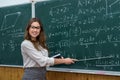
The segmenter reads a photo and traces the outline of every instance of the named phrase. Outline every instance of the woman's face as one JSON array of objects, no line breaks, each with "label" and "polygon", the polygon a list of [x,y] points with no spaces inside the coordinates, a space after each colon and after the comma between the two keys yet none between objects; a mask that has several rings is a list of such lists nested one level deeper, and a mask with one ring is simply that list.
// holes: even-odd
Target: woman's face
[{"label": "woman's face", "polygon": [[41,27],[40,29],[40,24],[38,22],[34,22],[30,25],[32,26],[29,28],[29,33],[31,37],[32,40],[36,40],[36,38],[40,33]]}]

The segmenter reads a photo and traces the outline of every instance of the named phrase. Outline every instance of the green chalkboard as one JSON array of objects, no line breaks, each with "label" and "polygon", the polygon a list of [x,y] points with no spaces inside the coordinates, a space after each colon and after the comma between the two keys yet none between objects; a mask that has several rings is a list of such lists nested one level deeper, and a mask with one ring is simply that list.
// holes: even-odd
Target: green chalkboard
[{"label": "green chalkboard", "polygon": [[23,5],[18,5],[3,7],[0,8],[0,65],[18,65],[16,66],[22,65],[22,58],[20,49],[20,45],[23,39],[24,32],[26,25],[26,24],[31,17],[31,4],[21,4]]},{"label": "green chalkboard", "polygon": [[68,65],[63,65],[53,66],[53,68],[71,69],[86,70],[115,71],[115,72],[120,71],[120,4],[119,6],[120,1],[118,0],[50,0],[52,1],[40,2],[36,3],[36,17],[38,17],[42,20],[47,37],[47,44],[49,48],[51,56],[59,53],[65,57],[69,57],[79,59],[81,60],[77,62],[74,63],[76,64]]}]

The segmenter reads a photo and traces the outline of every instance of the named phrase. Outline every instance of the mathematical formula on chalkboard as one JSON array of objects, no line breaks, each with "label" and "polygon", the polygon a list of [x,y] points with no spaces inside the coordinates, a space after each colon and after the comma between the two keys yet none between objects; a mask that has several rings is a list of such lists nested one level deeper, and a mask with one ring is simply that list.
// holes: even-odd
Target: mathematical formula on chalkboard
[{"label": "mathematical formula on chalkboard", "polygon": [[20,5],[11,6],[3,7],[0,9],[0,34],[1,32],[0,37],[1,37],[0,40],[0,65],[9,65],[22,66],[22,58],[20,49],[20,45],[23,39],[24,33],[25,28],[26,24],[31,17],[31,4],[22,4]]},{"label": "mathematical formula on chalkboard", "polygon": [[39,3],[36,4],[36,16],[42,19],[44,24],[45,30],[47,33],[47,39],[48,39],[47,43],[51,52],[49,53],[53,55],[59,53],[63,55],[65,56],[63,57],[71,57],[75,59],[78,59],[76,63],[74,65],[68,66],[62,65],[53,67],[62,68],[79,69],[96,70],[115,71],[119,71],[120,61],[120,49],[119,51],[120,43],[120,31],[119,33],[120,27],[120,21],[119,23],[120,18],[119,3],[120,1],[118,0],[75,0],[77,1],[72,0],[66,1],[68,0],[63,0],[59,1],[54,1]]}]

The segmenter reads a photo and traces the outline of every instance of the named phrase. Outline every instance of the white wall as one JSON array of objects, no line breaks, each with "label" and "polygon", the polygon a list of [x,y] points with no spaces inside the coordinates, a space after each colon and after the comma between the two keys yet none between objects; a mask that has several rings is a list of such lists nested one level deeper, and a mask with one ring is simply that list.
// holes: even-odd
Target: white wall
[{"label": "white wall", "polygon": [[[27,3],[31,3],[31,0],[0,0],[0,7],[2,7],[14,5],[23,4]],[[33,0],[36,1],[50,1],[48,0]]]}]

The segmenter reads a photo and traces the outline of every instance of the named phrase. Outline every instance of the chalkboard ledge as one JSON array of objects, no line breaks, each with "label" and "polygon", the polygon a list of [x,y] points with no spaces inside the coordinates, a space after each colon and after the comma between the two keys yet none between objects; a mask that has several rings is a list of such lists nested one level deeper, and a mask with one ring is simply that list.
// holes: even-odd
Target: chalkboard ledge
[{"label": "chalkboard ledge", "polygon": [[116,76],[120,76],[120,72],[111,71],[107,71],[97,70],[89,70],[77,69],[63,68],[57,68],[47,67],[47,70],[50,71],[64,72],[78,73],[81,73],[92,74],[105,75]]},{"label": "chalkboard ledge", "polygon": [[16,67],[23,68],[23,66],[19,65],[0,65],[0,67]]}]

